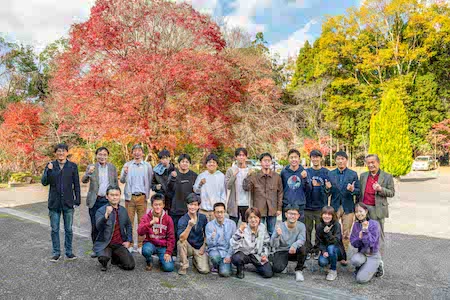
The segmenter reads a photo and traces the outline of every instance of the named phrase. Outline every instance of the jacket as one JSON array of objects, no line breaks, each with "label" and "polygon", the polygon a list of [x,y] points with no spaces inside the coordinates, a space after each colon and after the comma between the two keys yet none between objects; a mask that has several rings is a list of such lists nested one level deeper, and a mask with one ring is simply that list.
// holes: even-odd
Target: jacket
[{"label": "jacket", "polygon": [[[161,163],[154,167],[153,170],[153,174],[151,190],[156,192],[165,195],[165,209],[170,212],[171,202],[171,198],[172,198],[170,193],[168,190],[168,180],[171,173],[171,172],[175,170],[174,164],[170,163],[168,168],[164,168]],[[159,184],[161,185],[161,189],[159,191],[156,186]]]},{"label": "jacket", "polygon": [[47,165],[40,182],[45,186],[50,185],[48,200],[48,209],[71,209],[75,205],[79,206],[81,201],[80,190],[80,185],[78,169],[76,164],[67,160],[62,170],[57,160],[52,161],[53,169],[48,169]]},{"label": "jacket", "polygon": [[321,252],[327,252],[327,247],[331,245],[337,246],[341,254],[338,258],[338,260],[346,260],[347,258],[344,246],[342,240],[341,226],[338,221],[332,222],[328,225],[332,226],[331,230],[327,234],[324,230],[326,225],[323,221],[316,227],[316,243]]},{"label": "jacket", "polygon": [[306,193],[310,190],[311,186],[310,182],[308,182],[308,177],[302,178],[301,174],[305,169],[301,166],[295,171],[292,170],[288,164],[281,172],[281,175],[283,187],[283,208],[290,204],[295,206],[302,207],[306,204]]},{"label": "jacket", "polygon": [[[87,166],[86,172],[83,176],[81,180],[84,183],[90,183],[88,193],[86,199],[86,206],[91,209],[95,204],[97,197],[99,189],[99,163],[95,164],[91,164]],[[107,163],[109,184],[112,186],[118,186],[118,176],[116,167],[112,163]],[[91,166],[95,166],[95,171],[91,174],[89,174],[88,171]]]},{"label": "jacket", "polygon": [[[98,231],[98,234],[93,248],[94,252],[98,254],[104,250],[109,244],[112,238],[114,231],[114,227],[116,219],[116,214],[112,212],[107,220],[105,218],[106,207],[111,206],[108,204],[98,209],[95,216],[96,223],[96,227]],[[130,219],[129,219],[127,210],[122,206],[119,205],[118,210],[120,231],[123,242],[132,242],[132,225]]]},{"label": "jacket", "polygon": [[166,247],[166,254],[172,255],[174,249],[175,243],[175,237],[174,226],[172,218],[163,209],[162,215],[159,219],[159,223],[151,225],[150,224],[153,218],[153,210],[150,210],[147,214],[143,216],[139,224],[137,232],[141,236],[145,236],[144,242],[148,242],[152,243],[155,247]]},{"label": "jacket", "polygon": [[[331,206],[335,209],[336,213],[342,204],[342,206],[345,214],[354,213],[354,208],[360,193],[360,183],[356,172],[347,168],[341,173],[337,167],[336,169],[329,172],[329,179],[332,185],[331,192]],[[347,191],[347,184],[351,184],[355,181],[355,188],[353,192]],[[341,175],[343,177],[341,183],[340,182]]]},{"label": "jacket", "polygon": [[[233,168],[229,168],[226,173],[225,176],[225,181],[228,194],[228,201],[226,205],[227,207],[227,213],[232,217],[238,217],[238,201],[236,193],[236,176],[234,176],[234,170]],[[253,207],[253,202],[252,200],[251,193],[249,193],[249,207]]]},{"label": "jacket", "polygon": [[[375,204],[376,218],[381,219],[388,218],[389,216],[388,204],[387,197],[394,197],[395,193],[394,182],[392,175],[381,170],[378,179],[378,183],[382,188],[382,192],[376,192],[375,199]],[[359,201],[363,201],[366,185],[369,174],[369,172],[365,172],[360,175],[360,179],[361,187]],[[373,216],[370,217],[373,218]]]},{"label": "jacket", "polygon": [[261,256],[268,256],[269,254],[270,238],[266,229],[265,225],[261,223],[258,228],[258,231],[254,234],[249,225],[242,232],[240,228],[238,228],[232,237],[230,241],[234,254],[240,251],[247,255],[253,254],[257,259],[261,263]]},{"label": "jacket", "polygon": [[268,216],[276,216],[277,211],[282,211],[283,189],[282,181],[280,175],[270,169],[270,173],[266,175],[261,171],[251,175],[244,179],[243,188],[247,191],[252,191],[253,206],[259,209],[263,217]]},{"label": "jacket", "polygon": [[381,232],[380,226],[378,222],[374,220],[369,220],[369,224],[367,232],[363,232],[362,240],[359,238],[359,234],[362,230],[362,224],[359,222],[355,222],[353,225],[350,240],[351,245],[355,248],[360,252],[364,254],[374,254],[379,251],[380,237],[380,230]]},{"label": "jacket", "polygon": [[[312,185],[307,194],[306,204],[305,209],[314,211],[321,210],[323,207],[328,205],[328,198],[330,190],[326,188],[326,180],[329,180],[329,170],[323,167],[321,169],[317,170],[310,168],[306,170],[308,174],[308,182]],[[319,186],[313,186],[312,181],[315,180],[322,185]]]},{"label": "jacket", "polygon": [[185,200],[187,195],[193,192],[193,186],[197,178],[197,174],[191,170],[184,174],[179,171],[180,170],[174,169],[177,173],[176,177],[169,176],[167,187],[169,192],[171,196],[170,215],[177,216],[182,216],[188,212],[187,205]]}]

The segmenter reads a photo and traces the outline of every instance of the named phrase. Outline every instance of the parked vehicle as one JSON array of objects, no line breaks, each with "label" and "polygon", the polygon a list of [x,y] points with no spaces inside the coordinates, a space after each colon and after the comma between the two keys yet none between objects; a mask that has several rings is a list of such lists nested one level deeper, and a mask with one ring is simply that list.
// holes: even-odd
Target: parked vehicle
[{"label": "parked vehicle", "polygon": [[412,170],[415,171],[423,170],[424,171],[432,170],[436,168],[437,168],[437,163],[434,158],[433,158],[430,156],[420,156],[416,157],[412,165]]}]

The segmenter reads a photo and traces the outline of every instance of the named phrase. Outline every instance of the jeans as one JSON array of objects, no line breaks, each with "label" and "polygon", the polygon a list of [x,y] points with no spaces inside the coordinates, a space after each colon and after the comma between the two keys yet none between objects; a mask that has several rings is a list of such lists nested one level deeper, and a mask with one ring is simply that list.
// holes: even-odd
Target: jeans
[{"label": "jeans", "polygon": [[328,258],[325,258],[322,252],[319,258],[318,263],[320,267],[325,267],[329,265],[331,270],[336,270],[337,266],[337,263],[338,259],[341,255],[340,251],[338,247],[334,245],[331,245],[327,246],[327,251],[329,255]]},{"label": "jeans", "polygon": [[277,216],[267,216],[261,218],[263,223],[265,224],[268,232],[269,236],[272,236],[273,232],[274,232],[277,220]]},{"label": "jeans", "polygon": [[49,209],[49,214],[51,229],[52,249],[53,256],[60,256],[61,253],[60,248],[60,239],[59,235],[60,227],[60,217],[62,212],[64,222],[65,244],[64,243],[65,248],[65,252],[66,256],[72,255],[72,245],[73,233],[72,229],[74,208],[71,209],[65,209],[59,210],[61,209],[52,210],[54,209]]},{"label": "jeans", "polygon": [[96,239],[98,234],[98,229],[97,231],[96,224],[95,215],[98,209],[105,205],[109,203],[109,201],[104,197],[98,197],[93,207],[91,208],[89,208],[89,212],[91,223],[91,238],[93,243],[94,243]]},{"label": "jeans", "polygon": [[171,256],[169,262],[164,261],[164,256],[166,252],[166,247],[157,247],[151,243],[149,242],[145,242],[142,249],[142,255],[145,257],[147,264],[152,263],[152,255],[155,253],[158,257],[161,265],[161,269],[165,272],[172,272],[174,269],[174,263]]},{"label": "jeans", "polygon": [[212,251],[208,254],[211,260],[211,262],[214,267],[215,268],[219,270],[219,275],[223,277],[228,277],[232,274],[231,267],[231,263],[224,263],[224,257],[223,259],[218,251]]}]

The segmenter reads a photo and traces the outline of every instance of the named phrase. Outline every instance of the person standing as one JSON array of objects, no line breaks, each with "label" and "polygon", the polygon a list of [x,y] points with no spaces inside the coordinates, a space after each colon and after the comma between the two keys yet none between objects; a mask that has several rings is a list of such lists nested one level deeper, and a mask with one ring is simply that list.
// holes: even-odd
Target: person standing
[{"label": "person standing", "polygon": [[60,230],[60,218],[62,213],[64,219],[65,253],[67,260],[73,260],[77,258],[73,253],[72,249],[73,229],[72,231],[74,208],[80,206],[80,182],[79,178],[78,167],[75,163],[71,162],[67,159],[69,147],[65,144],[57,144],[54,149],[56,160],[49,162],[45,168],[41,181],[42,185],[46,186],[50,185],[48,200],[49,215],[51,228],[52,250],[51,262],[57,262],[61,257],[59,232]]},{"label": "person standing", "polygon": [[305,211],[306,241],[307,254],[307,259],[310,259],[312,253],[316,261],[319,257],[319,249],[316,240],[314,246],[312,243],[312,232],[321,222],[320,216],[322,208],[328,205],[328,196],[331,188],[331,184],[329,180],[329,170],[323,167],[322,166],[322,153],[318,150],[312,150],[310,153],[310,158],[312,163],[312,167],[307,169],[308,177],[311,183],[311,188],[307,196]]},{"label": "person standing", "polygon": [[[89,183],[89,189],[86,200],[86,205],[89,209],[89,214],[91,222],[91,238],[93,243],[94,243],[98,234],[95,217],[97,210],[101,207],[109,203],[106,197],[106,191],[109,186],[118,186],[118,176],[116,167],[112,164],[108,162],[109,150],[105,147],[100,147],[95,151],[97,162],[94,164],[87,165],[86,172],[81,180],[84,184]],[[93,250],[91,257],[95,258],[97,256]]]},{"label": "person standing", "polygon": [[[147,209],[147,201],[150,196],[150,192],[153,173],[151,165],[148,162],[144,161],[144,151],[141,145],[137,144],[132,147],[133,160],[126,163],[123,167],[121,172],[120,181],[125,184],[125,205],[133,227],[134,225],[135,215],[137,215],[137,223],[139,224]],[[144,237],[142,236],[138,236],[138,252],[142,254],[142,248]],[[134,251],[134,245],[131,241],[129,250],[130,252]]]},{"label": "person standing", "polygon": [[254,173],[249,171],[249,174],[244,180],[243,186],[245,191],[251,191],[253,202],[253,207],[257,208],[261,215],[261,220],[267,226],[267,230],[270,236],[274,233],[277,216],[281,215],[282,210],[283,188],[281,176],[271,169],[272,161],[272,157],[270,153],[264,153],[260,155],[261,171]]},{"label": "person standing", "polygon": [[206,161],[207,170],[201,173],[197,178],[193,188],[195,193],[200,195],[201,200],[201,204],[199,212],[207,217],[208,222],[214,219],[213,207],[215,203],[222,202],[220,203],[225,203],[226,199],[226,195],[225,178],[224,174],[218,170],[218,158],[215,154],[211,154],[207,156]]},{"label": "person standing", "polygon": [[247,176],[249,172],[249,168],[246,163],[247,159],[247,150],[244,148],[238,148],[235,152],[236,165],[233,166],[227,170],[225,177],[226,186],[229,193],[229,196],[227,206],[227,211],[230,217],[237,225],[240,218],[242,222],[246,222],[245,213],[251,204],[251,194],[243,189],[243,181]]},{"label": "person standing", "polygon": [[354,171],[347,168],[348,158],[347,154],[343,151],[340,151],[335,154],[335,157],[337,168],[329,172],[329,178],[332,186],[331,191],[331,198],[330,203],[337,213],[338,220],[342,223],[343,235],[343,243],[346,251],[347,251],[350,243],[350,236],[351,230],[354,220],[354,212],[356,200],[360,193],[360,185],[357,173]]},{"label": "person standing", "polygon": [[[381,170],[380,167],[380,158],[375,154],[366,155],[365,162],[369,170],[370,171],[360,174],[361,189],[361,193],[359,201],[364,203],[368,209],[370,219],[374,220],[379,222],[381,231],[380,241],[381,239],[380,251],[382,256],[384,252],[385,235],[384,234],[384,226],[385,218],[389,217],[388,203],[387,198],[390,197],[394,197],[395,193],[394,182],[392,175]],[[381,278],[384,274],[384,264],[381,260],[378,271],[377,276]]]},{"label": "person standing", "polygon": [[158,153],[158,157],[160,161],[153,169],[154,175],[152,179],[152,190],[157,193],[163,194],[165,197],[165,210],[170,211],[171,201],[171,196],[168,190],[168,182],[169,176],[175,169],[174,165],[170,162],[170,152],[165,149]]}]

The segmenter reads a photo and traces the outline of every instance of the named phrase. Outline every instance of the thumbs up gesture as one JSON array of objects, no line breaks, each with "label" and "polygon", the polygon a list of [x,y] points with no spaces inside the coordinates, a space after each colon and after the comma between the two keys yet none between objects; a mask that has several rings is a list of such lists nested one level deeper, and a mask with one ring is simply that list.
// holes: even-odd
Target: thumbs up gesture
[{"label": "thumbs up gesture", "polygon": [[277,227],[276,231],[278,235],[282,235],[282,230],[280,226],[277,226]]},{"label": "thumbs up gesture", "polygon": [[301,173],[301,177],[304,178],[308,177],[307,176],[307,174],[306,170],[303,170]]},{"label": "thumbs up gesture", "polygon": [[92,165],[88,168],[88,173],[91,174],[95,171],[95,167],[96,166]]},{"label": "thumbs up gesture", "polygon": [[330,181],[327,180],[329,179],[325,179],[325,185],[327,189],[329,189],[333,186],[332,185]]},{"label": "thumbs up gesture", "polygon": [[312,185],[315,186],[321,186],[321,183],[319,182],[315,179],[312,180]]},{"label": "thumbs up gesture", "polygon": [[51,161],[50,164],[49,162],[47,166],[49,170],[52,170],[53,168],[53,164]]},{"label": "thumbs up gesture", "polygon": [[354,180],[352,184],[348,183],[347,186],[347,190],[351,192],[353,192],[355,188],[355,182]]},{"label": "thumbs up gesture", "polygon": [[211,236],[213,240],[214,239],[215,239],[217,232],[215,228]]}]

